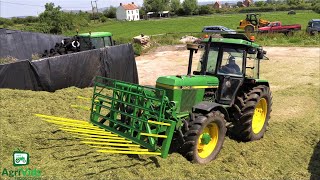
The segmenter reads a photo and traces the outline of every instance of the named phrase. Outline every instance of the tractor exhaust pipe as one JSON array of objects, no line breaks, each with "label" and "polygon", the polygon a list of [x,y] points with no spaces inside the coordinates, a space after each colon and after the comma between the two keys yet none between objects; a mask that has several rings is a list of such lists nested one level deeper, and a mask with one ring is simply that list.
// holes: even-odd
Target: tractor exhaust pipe
[{"label": "tractor exhaust pipe", "polygon": [[191,75],[192,64],[193,54],[194,52],[197,53],[198,49],[199,48],[197,44],[187,44],[187,50],[191,51],[190,52],[189,57],[188,70],[187,75],[191,76],[189,75]]}]

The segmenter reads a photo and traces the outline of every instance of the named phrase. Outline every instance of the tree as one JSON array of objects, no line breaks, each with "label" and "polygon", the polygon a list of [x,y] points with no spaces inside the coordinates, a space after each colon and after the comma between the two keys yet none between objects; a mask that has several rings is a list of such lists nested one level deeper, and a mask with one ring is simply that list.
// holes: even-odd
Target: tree
[{"label": "tree", "polygon": [[144,0],[143,3],[144,9],[148,12],[152,11],[153,12],[158,13],[169,9],[170,0]]},{"label": "tree", "polygon": [[256,5],[254,6],[261,7],[266,5],[264,1],[257,1],[254,3]]},{"label": "tree", "polygon": [[299,5],[304,3],[304,0],[286,0],[287,4],[290,5]]},{"label": "tree", "polygon": [[197,14],[198,12],[198,1],[196,0],[184,0],[184,2],[182,4],[184,10],[186,15],[190,15]]},{"label": "tree", "polygon": [[39,20],[42,26],[42,28],[41,26],[43,32],[50,33],[58,34],[62,33],[63,27],[63,18],[60,6],[56,7],[55,7],[54,3],[46,3],[45,6],[45,11],[39,15]]},{"label": "tree", "polygon": [[116,7],[110,6],[110,8],[104,11],[104,15],[109,18],[116,18],[116,10],[118,9],[114,8]]},{"label": "tree", "polygon": [[316,3],[315,3],[313,7],[312,5],[312,10],[315,12],[320,14],[320,2]]},{"label": "tree", "polygon": [[76,28],[78,28],[82,26],[87,26],[89,22],[89,14],[87,13],[81,13],[77,14],[71,13],[62,12],[60,6],[56,7],[55,7],[54,3],[46,3],[45,7],[45,11],[39,15],[39,24],[36,28],[38,32],[39,31],[46,33],[60,34],[65,30],[76,30]]},{"label": "tree", "polygon": [[179,10],[181,7],[181,5],[180,0],[171,0],[170,6],[171,10],[174,14],[177,14]]},{"label": "tree", "polygon": [[200,6],[199,9],[199,13],[200,15],[205,14],[212,14],[213,13],[213,9],[208,5],[202,5],[204,6]]}]

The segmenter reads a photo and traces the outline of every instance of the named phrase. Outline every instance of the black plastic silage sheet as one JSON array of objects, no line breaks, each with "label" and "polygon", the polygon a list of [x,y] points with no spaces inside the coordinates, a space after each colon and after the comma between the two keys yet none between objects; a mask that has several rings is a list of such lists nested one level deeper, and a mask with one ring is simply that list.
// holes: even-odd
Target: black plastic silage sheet
[{"label": "black plastic silage sheet", "polygon": [[9,56],[14,57],[20,60],[26,59],[30,59],[31,61],[32,54],[42,54],[45,50],[49,50],[54,47],[56,43],[60,43],[62,39],[66,38],[63,36],[48,34],[40,33],[26,32],[14,30],[0,29],[0,58],[4,58]]},{"label": "black plastic silage sheet", "polygon": [[28,60],[23,60],[25,61],[20,61],[13,63],[0,65],[0,88],[20,89],[33,90],[41,90],[41,88],[38,83],[38,78],[37,78],[35,73],[32,69]]},{"label": "black plastic silage sheet", "polygon": [[105,73],[106,73],[105,77],[108,77],[114,79],[130,82],[138,84],[139,83],[138,79],[138,75],[134,54],[134,52],[131,44],[124,44],[126,45],[115,46],[103,49],[101,49],[102,53],[101,57],[102,57],[104,64]]},{"label": "black plastic silage sheet", "polygon": [[53,57],[48,58],[36,61],[28,61],[28,60],[15,63],[0,65],[0,88],[26,89],[31,90],[37,90],[52,91],[73,86],[81,88],[92,86],[95,76],[101,76],[138,84],[138,76],[132,44],[123,44],[125,45],[114,46],[105,48]]},{"label": "black plastic silage sheet", "polygon": [[31,62],[31,64],[34,68],[39,77],[40,84],[42,85],[43,90],[48,91],[53,91],[71,86],[75,86],[81,88],[92,86],[92,83],[95,76],[103,76],[103,64],[100,60],[100,50],[93,50],[91,51],[81,52],[77,53],[54,57],[49,58],[38,61]]}]

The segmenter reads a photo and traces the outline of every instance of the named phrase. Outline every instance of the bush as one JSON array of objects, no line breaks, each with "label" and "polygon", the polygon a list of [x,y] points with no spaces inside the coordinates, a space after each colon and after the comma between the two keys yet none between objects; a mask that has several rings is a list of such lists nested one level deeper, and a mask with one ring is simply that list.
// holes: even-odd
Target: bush
[{"label": "bush", "polygon": [[101,22],[104,23],[108,20],[107,19],[105,16],[102,16],[100,19]]},{"label": "bush", "polygon": [[117,9],[116,8],[111,6],[110,8],[104,11],[104,15],[108,18],[116,18],[116,11]]},{"label": "bush", "polygon": [[71,13],[62,12],[60,6],[56,7],[55,7],[53,3],[47,3],[45,6],[45,11],[39,15],[39,22],[40,22],[37,27],[38,31],[46,33],[59,34],[60,34],[64,31],[69,30],[74,30],[82,26],[88,26],[90,19],[89,20],[89,15],[86,13],[81,13],[77,14]]},{"label": "bush", "polygon": [[142,49],[141,45],[137,43],[133,43],[134,54],[140,56],[142,52],[143,49]]},{"label": "bush", "polygon": [[213,13],[213,9],[209,6],[207,5],[203,5],[205,6],[200,6],[199,9],[199,15],[208,14],[212,14]]},{"label": "bush", "polygon": [[313,11],[320,14],[320,2],[318,3],[316,3],[312,8]]}]

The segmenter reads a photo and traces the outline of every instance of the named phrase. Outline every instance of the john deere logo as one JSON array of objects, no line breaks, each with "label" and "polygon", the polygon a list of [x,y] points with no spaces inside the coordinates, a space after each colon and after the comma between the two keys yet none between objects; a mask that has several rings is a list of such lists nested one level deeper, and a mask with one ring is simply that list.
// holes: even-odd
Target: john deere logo
[{"label": "john deere logo", "polygon": [[13,154],[13,166],[21,166],[28,165],[29,163],[29,154],[25,152],[18,150],[19,151],[14,151]]}]

